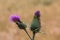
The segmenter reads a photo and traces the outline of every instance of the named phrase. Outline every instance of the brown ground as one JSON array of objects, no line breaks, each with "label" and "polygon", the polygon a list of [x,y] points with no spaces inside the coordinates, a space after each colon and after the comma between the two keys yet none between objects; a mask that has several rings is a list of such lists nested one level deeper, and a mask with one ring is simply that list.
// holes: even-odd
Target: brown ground
[{"label": "brown ground", "polygon": [[43,2],[44,0],[40,2],[40,0],[0,0],[0,40],[29,40],[28,36],[26,34],[24,31],[19,29],[16,24],[12,22],[9,20],[9,16],[13,14],[20,15],[21,16],[21,20],[28,25],[27,29],[30,35],[32,36],[32,32],[29,30],[29,26],[31,22],[33,17],[33,13],[37,10],[40,10],[41,14],[41,22],[42,28],[41,29],[41,33],[37,33],[35,39],[36,40],[60,40],[60,1],[58,0],[53,0],[53,2],[49,5],[44,5]]}]

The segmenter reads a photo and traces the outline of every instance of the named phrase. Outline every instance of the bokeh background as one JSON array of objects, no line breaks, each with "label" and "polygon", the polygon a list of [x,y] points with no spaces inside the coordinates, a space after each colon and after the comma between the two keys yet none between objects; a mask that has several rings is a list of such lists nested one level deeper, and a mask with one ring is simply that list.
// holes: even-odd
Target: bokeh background
[{"label": "bokeh background", "polygon": [[32,38],[32,33],[29,28],[33,18],[34,13],[36,10],[40,10],[41,15],[40,20],[41,18],[41,27],[42,25],[40,32],[36,34],[35,40],[60,40],[60,0],[0,0],[0,40],[30,40],[28,36],[27,35],[23,30],[19,29],[15,23],[10,21],[9,17],[10,15],[14,15],[15,14],[20,16],[22,21],[27,25],[27,30],[29,33]]}]

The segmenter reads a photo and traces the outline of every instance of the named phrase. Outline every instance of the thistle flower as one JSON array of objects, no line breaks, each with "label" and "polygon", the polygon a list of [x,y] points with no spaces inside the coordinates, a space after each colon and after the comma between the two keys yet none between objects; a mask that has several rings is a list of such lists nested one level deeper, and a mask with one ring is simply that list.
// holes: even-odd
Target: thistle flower
[{"label": "thistle flower", "polygon": [[34,17],[31,24],[30,29],[33,33],[33,40],[34,40],[35,34],[39,32],[41,27],[40,20],[39,16],[40,18],[40,11],[36,11],[34,14]]},{"label": "thistle flower", "polygon": [[21,21],[19,16],[15,15],[11,15],[10,18],[10,20],[16,23],[20,29],[25,29],[26,27],[26,25]]},{"label": "thistle flower", "polygon": [[40,17],[40,11],[36,11],[35,14],[35,16]]},{"label": "thistle flower", "polygon": [[20,21],[20,16],[16,15],[11,15],[10,18],[10,20],[14,22],[19,21]]}]

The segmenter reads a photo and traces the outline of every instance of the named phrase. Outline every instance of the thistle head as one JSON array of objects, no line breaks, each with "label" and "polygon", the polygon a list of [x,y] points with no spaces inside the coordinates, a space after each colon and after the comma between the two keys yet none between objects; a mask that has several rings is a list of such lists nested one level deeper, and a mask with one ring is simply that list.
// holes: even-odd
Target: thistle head
[{"label": "thistle head", "polygon": [[19,21],[20,21],[20,16],[16,15],[11,15],[10,18],[10,20],[14,22]]},{"label": "thistle head", "polygon": [[40,11],[36,11],[35,14],[35,16],[40,17]]}]

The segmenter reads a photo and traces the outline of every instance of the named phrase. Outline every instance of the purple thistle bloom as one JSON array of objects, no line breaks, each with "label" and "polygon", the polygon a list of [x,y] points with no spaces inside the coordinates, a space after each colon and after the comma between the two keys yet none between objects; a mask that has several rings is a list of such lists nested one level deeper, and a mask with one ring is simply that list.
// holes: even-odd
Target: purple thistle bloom
[{"label": "purple thistle bloom", "polygon": [[40,17],[40,11],[36,11],[35,14],[35,16]]},{"label": "purple thistle bloom", "polygon": [[10,20],[16,22],[16,21],[20,21],[20,16],[16,15],[11,15],[10,18]]}]

